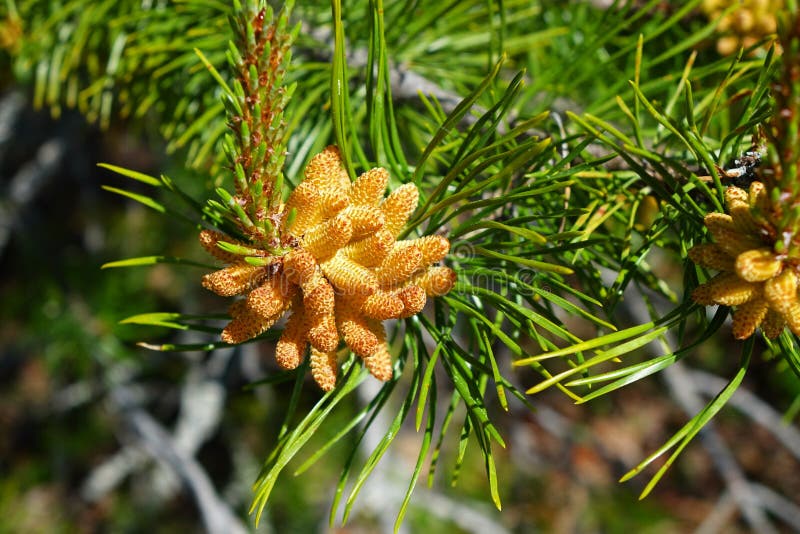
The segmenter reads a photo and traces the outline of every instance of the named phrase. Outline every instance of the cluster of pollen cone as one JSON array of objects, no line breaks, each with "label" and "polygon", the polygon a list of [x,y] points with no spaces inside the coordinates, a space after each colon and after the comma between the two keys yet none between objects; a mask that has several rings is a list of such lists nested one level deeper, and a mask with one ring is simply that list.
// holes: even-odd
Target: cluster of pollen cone
[{"label": "cluster of pollen cone", "polygon": [[725,197],[728,214],[712,213],[706,215],[704,221],[715,242],[697,245],[689,250],[689,257],[697,264],[720,272],[710,280],[696,288],[692,294],[693,301],[703,305],[721,305],[735,307],[733,315],[733,334],[738,339],[749,338],[759,326],[764,335],[770,338],[778,337],[786,325],[796,334],[800,335],[800,302],[798,298],[798,282],[797,263],[774,252],[773,247],[776,240],[776,230],[765,215],[769,213],[769,203],[764,185],[756,181],[751,184],[749,191],[733,186],[728,186]]},{"label": "cluster of pollen cone", "polygon": [[454,286],[456,275],[450,268],[436,265],[450,250],[447,238],[435,235],[398,241],[397,237],[418,204],[418,191],[413,184],[405,184],[384,197],[389,177],[386,169],[376,168],[368,171],[352,183],[342,164],[338,149],[332,145],[313,158],[305,169],[305,178],[292,193],[279,213],[281,241],[287,253],[273,257],[265,251],[266,265],[255,265],[220,248],[218,242],[233,242],[223,234],[208,230],[201,231],[200,240],[206,250],[230,265],[203,277],[203,287],[223,296],[242,295],[230,306],[231,321],[222,332],[222,340],[232,344],[244,342],[263,333],[291,309],[291,313],[276,347],[276,359],[281,368],[292,369],[301,364],[310,345],[310,366],[314,380],[324,391],[332,390],[336,382],[340,341],[361,358],[372,375],[384,382],[392,377],[392,362],[388,349],[383,321],[408,317],[422,311],[428,297],[445,294]]}]

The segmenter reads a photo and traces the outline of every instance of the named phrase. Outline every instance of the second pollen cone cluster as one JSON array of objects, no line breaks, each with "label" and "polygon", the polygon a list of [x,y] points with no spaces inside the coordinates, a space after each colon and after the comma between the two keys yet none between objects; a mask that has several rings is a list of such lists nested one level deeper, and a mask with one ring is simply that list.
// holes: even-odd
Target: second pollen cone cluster
[{"label": "second pollen cone cluster", "polygon": [[787,324],[793,333],[800,335],[800,302],[798,298],[798,283],[797,264],[788,258],[773,252],[777,232],[769,220],[769,203],[764,185],[757,181],[751,184],[749,191],[729,185],[725,195],[728,214],[710,213],[703,219],[715,243],[699,244],[689,250],[689,257],[698,265],[721,272],[692,292],[693,301],[703,305],[721,305],[735,307],[733,318],[733,335],[738,339],[747,339],[759,326],[766,337],[776,338]]},{"label": "second pollen cone cluster", "polygon": [[292,311],[276,349],[277,363],[287,369],[296,368],[302,361],[309,345],[312,376],[322,390],[334,389],[338,371],[337,350],[341,340],[360,357],[371,374],[383,382],[393,377],[383,320],[409,317],[422,311],[428,297],[446,294],[455,285],[456,275],[450,268],[437,265],[449,251],[450,243],[445,237],[436,235],[398,241],[397,237],[417,206],[419,190],[412,184],[402,185],[384,198],[389,176],[384,168],[371,169],[351,182],[342,164],[338,149],[331,145],[311,160],[305,170],[305,178],[290,195],[280,215],[282,240],[288,252],[266,265],[253,265],[220,249],[216,242],[226,240],[224,235],[207,230],[200,234],[201,242],[208,251],[231,265],[204,277],[203,286],[223,296],[246,295],[230,307],[232,320],[223,331],[222,339],[229,343],[241,343],[264,332],[288,311]]}]

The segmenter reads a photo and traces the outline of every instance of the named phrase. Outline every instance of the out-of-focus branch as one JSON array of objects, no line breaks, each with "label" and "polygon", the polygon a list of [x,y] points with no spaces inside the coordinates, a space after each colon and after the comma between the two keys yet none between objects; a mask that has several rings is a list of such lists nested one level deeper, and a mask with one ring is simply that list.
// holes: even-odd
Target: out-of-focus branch
[{"label": "out-of-focus branch", "polygon": [[[778,533],[767,517],[764,505],[753,491],[744,473],[738,464],[733,454],[717,433],[712,423],[708,423],[700,432],[699,437],[747,522],[757,532],[767,534]],[[677,362],[666,369],[663,374],[666,383],[678,403],[688,415],[692,416],[702,410],[704,403],[688,368],[682,362]],[[670,348],[676,346],[673,340],[668,336]]]},{"label": "out-of-focus branch", "polygon": [[[179,414],[171,439],[175,447],[183,454],[192,458],[199,449],[216,431],[222,416],[226,392],[221,380],[231,356],[229,351],[218,351],[204,363],[196,362],[192,367],[181,393]],[[129,475],[142,469],[149,463],[149,457],[137,447],[128,446],[123,448],[93,470],[86,479],[81,490],[82,498],[92,502],[97,501],[114,489]],[[176,490],[178,481],[170,471],[159,471],[154,474],[154,490],[166,498],[172,495]],[[122,381],[126,382],[133,377],[126,375]]]},{"label": "out-of-focus branch", "polygon": [[179,450],[172,441],[166,430],[151,416],[138,405],[132,392],[125,386],[118,386],[110,392],[112,401],[138,438],[139,443],[148,454],[161,463],[173,470],[193,496],[200,512],[207,531],[213,534],[244,534],[248,532],[247,528],[232,512],[228,505],[219,498],[210,479],[204,470],[196,461]]},{"label": "out-of-focus branch", "polygon": [[[758,397],[741,386],[727,403],[736,408],[751,419],[771,432],[796,458],[800,461],[800,430],[793,426],[784,422],[780,414]],[[714,396],[725,387],[726,383],[724,379],[703,371],[693,370],[690,372],[697,390],[704,395],[710,397]]]},{"label": "out-of-focus branch", "polygon": [[8,189],[5,194],[5,201],[0,204],[0,254],[8,241],[19,214],[35,197],[57,170],[66,150],[65,142],[58,138],[53,138],[42,144],[37,151],[35,158],[20,168],[10,182]]}]

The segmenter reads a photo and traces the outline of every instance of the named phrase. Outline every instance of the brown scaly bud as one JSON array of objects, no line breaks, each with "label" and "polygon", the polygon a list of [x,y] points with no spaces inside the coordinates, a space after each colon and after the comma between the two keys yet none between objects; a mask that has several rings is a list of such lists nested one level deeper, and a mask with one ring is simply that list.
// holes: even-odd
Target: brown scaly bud
[{"label": "brown scaly bud", "polygon": [[203,248],[210,254],[216,258],[226,263],[236,263],[242,260],[241,256],[221,249],[218,245],[219,242],[227,242],[241,245],[242,243],[236,240],[230,238],[221,232],[205,229],[199,233],[199,240]]},{"label": "brown scaly bud", "polygon": [[311,372],[315,381],[323,391],[330,391],[334,389],[338,372],[338,363],[336,351],[326,352],[320,352],[312,346],[310,360]]},{"label": "brown scaly bud", "polygon": [[308,327],[305,321],[304,312],[301,306],[295,306],[295,310],[289,318],[287,322],[284,330],[276,346],[275,357],[279,366],[285,369],[294,369],[300,365],[307,345],[306,334]]},{"label": "brown scaly bud", "polygon": [[417,188],[414,184],[405,184],[394,191],[380,205],[385,217],[385,224],[384,228],[390,232],[393,237],[397,237],[402,229],[417,206],[419,195]]},{"label": "brown scaly bud", "polygon": [[456,273],[451,268],[435,266],[411,278],[411,283],[424,289],[428,297],[440,296],[449,292],[455,285],[457,277]]},{"label": "brown scaly bud", "polygon": [[349,197],[352,205],[361,206],[368,206],[372,207],[377,206],[382,198],[388,184],[389,179],[389,175],[385,168],[374,168],[360,175],[356,181],[351,184]]},{"label": "brown scaly bud", "polygon": [[245,293],[258,286],[268,275],[268,270],[263,266],[256,266],[243,262],[239,262],[209,274],[204,275],[202,279],[202,285],[204,288],[214,292],[219,295],[228,297]]}]

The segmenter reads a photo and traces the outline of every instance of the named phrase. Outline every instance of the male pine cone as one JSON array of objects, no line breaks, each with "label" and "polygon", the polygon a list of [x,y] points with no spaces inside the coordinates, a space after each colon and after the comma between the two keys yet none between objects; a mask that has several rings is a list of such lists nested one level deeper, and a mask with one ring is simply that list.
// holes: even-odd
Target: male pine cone
[{"label": "male pine cone", "polygon": [[437,265],[449,251],[449,240],[437,235],[398,241],[397,237],[418,203],[418,190],[413,184],[404,184],[384,198],[389,173],[383,168],[371,169],[352,183],[343,167],[337,147],[330,146],[311,160],[305,170],[305,179],[296,187],[279,213],[281,241],[289,251],[281,256],[271,256],[265,250],[257,266],[219,247],[218,243],[236,243],[219,232],[203,229],[199,239],[206,250],[229,265],[203,277],[202,286],[222,296],[243,295],[229,309],[232,319],[222,332],[222,341],[234,344],[252,339],[267,330],[288,311],[293,311],[276,346],[276,359],[281,368],[292,369],[300,365],[310,344],[310,364],[313,378],[322,389],[328,391],[334,388],[338,370],[337,352],[341,338],[348,348],[360,357],[372,375],[384,382],[392,377],[392,365],[382,321],[409,317],[421,311],[428,297],[446,294],[455,285],[456,273],[447,267]]},{"label": "male pine cone", "polygon": [[770,338],[778,337],[787,324],[793,333],[800,335],[800,302],[798,298],[798,262],[774,252],[776,231],[766,216],[769,212],[767,194],[762,182],[753,182],[748,191],[732,186],[727,187],[725,197],[728,214],[710,213],[703,219],[715,242],[697,245],[688,251],[690,259],[698,265],[721,272],[694,290],[691,298],[700,305],[721,305],[734,307],[732,331],[736,339],[747,339],[759,326],[764,335]]}]

